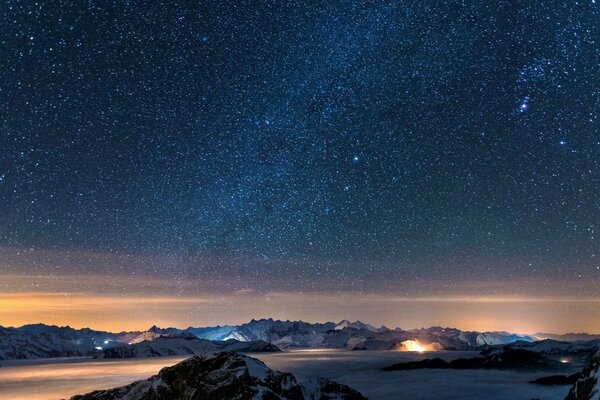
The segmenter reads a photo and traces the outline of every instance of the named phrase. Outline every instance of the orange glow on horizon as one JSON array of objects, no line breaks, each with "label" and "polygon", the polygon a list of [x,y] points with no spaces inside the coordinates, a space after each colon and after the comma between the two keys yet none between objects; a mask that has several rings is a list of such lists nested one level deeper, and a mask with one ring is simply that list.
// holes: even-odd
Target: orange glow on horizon
[{"label": "orange glow on horizon", "polygon": [[[37,323],[112,331],[144,330],[153,325],[185,328],[189,326],[208,326],[245,323],[251,319],[266,318],[300,320],[310,322],[339,321],[343,319],[361,320],[378,326],[398,327],[406,329],[434,326],[454,327],[465,330],[488,331],[502,330],[521,334],[542,332],[563,333],[575,331],[592,333],[600,332],[600,299],[591,297],[586,298],[509,295],[496,296],[448,294],[401,296],[375,293],[333,292],[306,293],[262,292],[249,288],[217,293],[196,288],[196,293],[174,294],[170,287],[163,287],[158,280],[145,280],[124,282],[120,277],[98,277],[98,289],[105,293],[74,292],[81,277],[66,276],[38,277],[0,275],[0,326],[19,326],[32,323]],[[39,291],[28,290],[26,283],[35,279],[40,283]],[[117,284],[130,286],[130,291],[113,290]]]}]

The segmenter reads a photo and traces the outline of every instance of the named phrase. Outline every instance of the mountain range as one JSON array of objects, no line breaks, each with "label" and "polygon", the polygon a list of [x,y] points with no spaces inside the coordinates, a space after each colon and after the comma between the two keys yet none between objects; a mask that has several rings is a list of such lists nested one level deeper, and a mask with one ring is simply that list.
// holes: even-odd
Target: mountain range
[{"label": "mountain range", "polygon": [[[338,322],[312,323],[301,321],[285,321],[269,319],[261,319],[238,325],[230,325],[209,327],[163,328],[153,326],[146,331],[112,333],[87,329],[77,329],[39,324],[12,328],[0,327],[0,360],[16,359],[89,356],[102,357],[120,357],[153,356],[169,354],[197,354],[199,350],[210,346],[214,350],[232,350],[236,345],[240,352],[319,348],[358,350],[482,350],[491,346],[513,343],[530,343],[537,339],[533,336],[521,335],[505,332],[479,332],[439,327],[405,330],[398,328],[377,327],[358,321],[352,322],[345,320]],[[177,337],[175,341],[165,341],[170,337]]]},{"label": "mountain range", "polygon": [[96,358],[120,358],[153,357],[202,354],[226,351],[239,353],[276,352],[280,351],[279,347],[263,341],[248,341],[244,342],[233,339],[229,339],[224,341],[213,341],[205,339],[200,339],[193,335],[189,334],[174,334],[167,336],[161,336],[153,340],[142,341],[138,343],[119,346],[113,346],[102,350],[93,356]]}]

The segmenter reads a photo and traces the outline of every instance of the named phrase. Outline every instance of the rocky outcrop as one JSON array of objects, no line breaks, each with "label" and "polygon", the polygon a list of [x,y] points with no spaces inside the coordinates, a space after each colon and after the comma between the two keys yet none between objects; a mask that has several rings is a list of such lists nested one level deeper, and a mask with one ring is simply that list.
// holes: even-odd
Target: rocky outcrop
[{"label": "rocky outcrop", "polygon": [[253,358],[235,353],[221,352],[212,354],[192,357],[171,367],[163,368],[157,375],[145,380],[135,382],[129,385],[113,389],[96,391],[83,395],[74,396],[70,400],[115,400],[119,399],[136,400],[200,400],[219,399],[242,400],[259,399],[268,400],[361,400],[366,399],[360,393],[346,386],[324,379],[318,379],[299,384],[292,374],[273,371],[260,361]]},{"label": "rocky outcrop", "polygon": [[581,378],[572,386],[565,400],[600,400],[600,351],[598,351],[591,359],[584,369],[583,369]]}]

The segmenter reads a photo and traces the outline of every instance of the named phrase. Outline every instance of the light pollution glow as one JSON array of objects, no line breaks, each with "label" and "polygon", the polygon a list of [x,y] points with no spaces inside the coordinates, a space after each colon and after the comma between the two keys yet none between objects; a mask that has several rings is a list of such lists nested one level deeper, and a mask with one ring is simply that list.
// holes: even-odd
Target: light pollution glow
[{"label": "light pollution glow", "polygon": [[401,343],[395,349],[396,351],[419,352],[441,350],[438,348],[433,343],[429,344],[425,344],[415,339],[416,340],[407,340]]},{"label": "light pollution glow", "polygon": [[[560,333],[575,331],[600,332],[600,298],[555,297],[512,295],[508,296],[473,294],[464,295],[452,294],[403,295],[354,292],[287,293],[280,291],[262,292],[250,289],[175,295],[157,290],[150,297],[146,291],[121,293],[116,292],[98,293],[77,291],[79,277],[67,276],[55,276],[49,281],[41,284],[38,291],[19,287],[21,281],[31,281],[31,277],[7,275],[0,276],[4,289],[0,293],[0,326],[17,326],[37,322],[56,325],[66,325],[112,331],[147,329],[151,325],[184,327],[247,323],[252,318],[298,319],[308,321],[338,321],[342,319],[359,319],[372,324],[406,329],[438,325],[478,331],[502,330],[520,333],[553,332]],[[84,279],[99,280],[106,289],[109,278],[88,276]]]}]

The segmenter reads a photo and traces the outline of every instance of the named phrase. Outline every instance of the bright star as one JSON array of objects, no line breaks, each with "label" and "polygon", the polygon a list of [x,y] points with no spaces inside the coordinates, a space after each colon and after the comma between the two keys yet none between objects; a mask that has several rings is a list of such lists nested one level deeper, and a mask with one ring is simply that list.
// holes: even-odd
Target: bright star
[{"label": "bright star", "polygon": [[528,110],[529,104],[529,95],[528,97],[527,95],[521,103],[519,107],[519,112],[525,112]]}]

